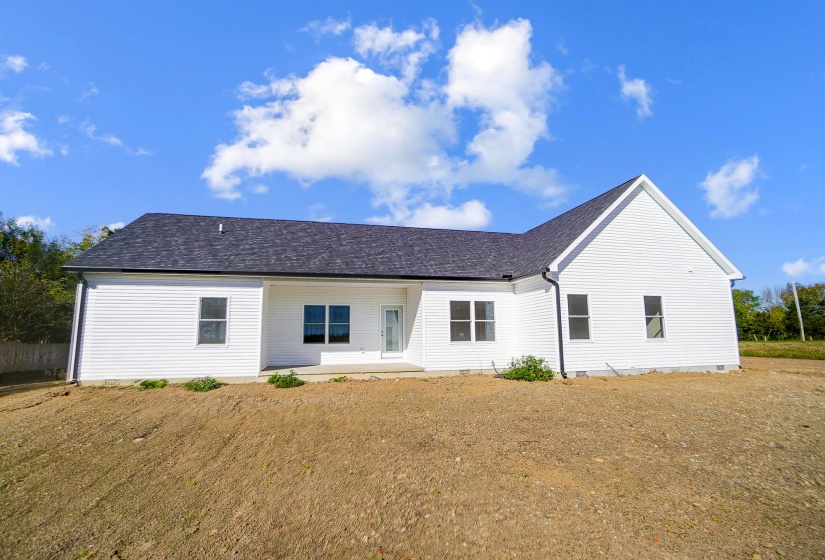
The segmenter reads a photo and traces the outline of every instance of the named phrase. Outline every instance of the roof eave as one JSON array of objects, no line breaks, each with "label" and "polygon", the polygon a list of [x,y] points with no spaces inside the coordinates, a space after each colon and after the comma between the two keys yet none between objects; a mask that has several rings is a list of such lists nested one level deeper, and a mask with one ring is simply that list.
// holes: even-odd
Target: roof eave
[{"label": "roof eave", "polygon": [[230,271],[191,269],[172,269],[118,268],[71,266],[64,266],[60,269],[67,272],[76,272],[138,274],[184,274],[226,276],[305,278],[362,279],[440,281],[511,282],[511,277],[440,276],[426,275],[387,275],[365,274],[346,274],[303,272],[255,271]]}]

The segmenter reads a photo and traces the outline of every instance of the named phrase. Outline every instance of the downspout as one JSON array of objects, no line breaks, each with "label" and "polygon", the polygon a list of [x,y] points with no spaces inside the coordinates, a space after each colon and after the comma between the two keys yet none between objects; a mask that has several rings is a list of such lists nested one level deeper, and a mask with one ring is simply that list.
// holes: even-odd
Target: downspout
[{"label": "downspout", "polygon": [[88,282],[84,277],[80,270],[78,279],[82,285],[81,290],[79,308],[77,319],[78,323],[77,327],[73,360],[72,377],[71,382],[79,382],[79,374],[80,352],[83,330],[85,310],[86,296],[88,288]]},{"label": "downspout", "polygon": [[542,272],[542,277],[548,282],[552,284],[555,288],[556,310],[558,347],[560,371],[562,378],[567,379],[567,375],[565,370],[563,345],[562,326],[560,298],[560,287],[558,282],[547,276],[547,271]]}]

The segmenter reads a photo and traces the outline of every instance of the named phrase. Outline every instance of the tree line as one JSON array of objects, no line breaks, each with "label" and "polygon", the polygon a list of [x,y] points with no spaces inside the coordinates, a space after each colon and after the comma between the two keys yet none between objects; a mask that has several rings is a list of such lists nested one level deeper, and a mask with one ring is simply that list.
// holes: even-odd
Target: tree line
[{"label": "tree line", "polygon": [[[800,339],[800,326],[791,283],[783,287],[766,288],[758,296],[751,290],[733,289],[733,297],[739,340],[754,340],[759,341]],[[815,283],[807,285],[797,284],[797,290],[806,338],[820,340],[825,339],[825,283]]]},{"label": "tree line", "polygon": [[19,223],[14,218],[5,218],[0,212],[0,341],[13,341],[29,343],[62,343],[70,341],[77,281],[77,275],[61,271],[61,266],[115,232],[106,228],[87,228],[79,241],[73,241],[66,237],[48,237],[44,231],[32,224]]}]

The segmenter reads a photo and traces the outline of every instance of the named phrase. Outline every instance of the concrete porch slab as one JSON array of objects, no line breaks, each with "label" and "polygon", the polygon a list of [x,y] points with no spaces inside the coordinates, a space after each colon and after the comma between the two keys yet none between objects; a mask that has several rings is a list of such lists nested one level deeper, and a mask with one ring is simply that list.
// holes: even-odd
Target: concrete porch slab
[{"label": "concrete porch slab", "polygon": [[409,377],[421,377],[424,372],[424,368],[407,363],[399,362],[391,363],[356,364],[346,365],[303,365],[269,366],[259,373],[259,377],[267,377],[275,373],[288,374],[292,369],[300,378],[310,381],[325,381],[334,377],[338,377],[343,375],[353,379],[367,379],[374,377],[381,379],[386,378]]}]

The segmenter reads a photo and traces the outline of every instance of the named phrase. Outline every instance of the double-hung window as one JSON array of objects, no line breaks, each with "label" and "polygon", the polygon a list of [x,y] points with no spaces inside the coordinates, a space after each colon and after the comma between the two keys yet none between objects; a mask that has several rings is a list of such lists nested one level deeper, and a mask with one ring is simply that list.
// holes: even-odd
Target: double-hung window
[{"label": "double-hung window", "polygon": [[350,306],[336,305],[304,305],[303,343],[308,344],[348,344],[350,340]]},{"label": "double-hung window", "polygon": [[326,341],[326,306],[322,305],[304,305],[304,312],[303,342],[306,344],[324,344]]},{"label": "double-hung window", "polygon": [[665,325],[664,321],[662,296],[644,296],[644,304],[647,339],[661,339],[665,338]]},{"label": "double-hung window", "polygon": [[331,344],[338,343],[345,344],[350,342],[350,306],[329,305],[329,337],[328,342]]},{"label": "double-hung window", "polygon": [[450,301],[450,342],[472,342],[495,341],[495,306],[493,301]]},{"label": "double-hung window", "polygon": [[228,298],[212,297],[201,297],[199,304],[198,345],[221,344],[226,344],[228,316],[227,312],[228,308]]},{"label": "double-hung window", "polygon": [[590,329],[589,301],[587,295],[567,294],[568,312],[569,336],[570,340],[591,340]]},{"label": "double-hung window", "polygon": [[474,301],[475,341],[495,341],[495,315],[494,302],[488,301]]}]

